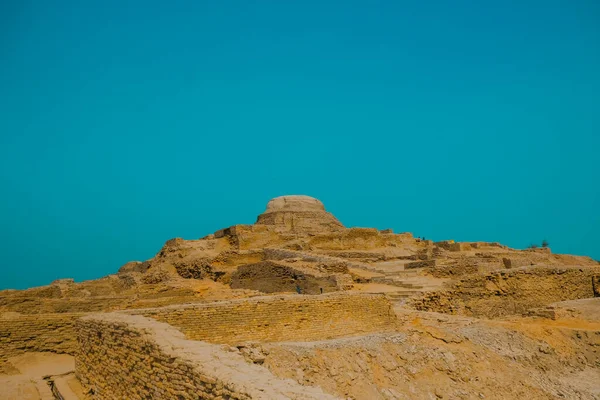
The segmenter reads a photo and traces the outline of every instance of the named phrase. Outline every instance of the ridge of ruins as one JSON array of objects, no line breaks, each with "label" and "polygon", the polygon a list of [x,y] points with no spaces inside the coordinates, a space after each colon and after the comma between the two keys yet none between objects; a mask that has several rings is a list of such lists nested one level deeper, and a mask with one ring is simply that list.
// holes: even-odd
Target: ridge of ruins
[{"label": "ridge of ruins", "polygon": [[372,228],[347,228],[314,197],[296,195],[272,198],[254,224],[229,226],[197,240],[171,239],[149,260],[127,262],[110,276],[78,283],[64,278],[42,287],[0,291],[0,399],[165,399],[495,399],[518,398],[541,399],[600,399],[600,264],[589,257],[555,254],[547,247],[517,250],[498,243],[423,240],[410,234]]}]

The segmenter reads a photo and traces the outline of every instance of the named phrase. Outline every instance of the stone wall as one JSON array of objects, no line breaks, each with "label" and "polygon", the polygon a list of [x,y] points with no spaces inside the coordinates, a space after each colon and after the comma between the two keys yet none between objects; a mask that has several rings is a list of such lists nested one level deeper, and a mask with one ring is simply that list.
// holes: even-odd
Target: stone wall
[{"label": "stone wall", "polygon": [[247,341],[307,341],[393,330],[397,320],[390,303],[382,294],[357,294],[333,293],[320,295],[284,295],[179,306],[173,306],[155,309],[126,311],[131,314],[141,314],[167,323],[178,328],[190,339],[232,344]]},{"label": "stone wall", "polygon": [[285,265],[281,265],[271,261],[264,261],[262,262],[240,266],[232,276],[230,285],[234,289],[248,289],[257,290],[265,293],[288,292],[294,292],[299,288],[303,294],[316,294],[338,291],[338,286],[335,276],[331,276],[320,274],[315,270],[313,274]]},{"label": "stone wall", "polygon": [[398,235],[382,234],[375,228],[349,228],[342,232],[328,234],[318,235],[310,238],[309,242],[310,248],[317,250],[339,250],[358,249],[367,250],[385,247],[391,243],[401,243],[402,239]]},{"label": "stone wall", "polygon": [[525,314],[530,309],[545,306],[555,302],[593,297],[594,293],[592,282],[592,277],[600,272],[600,267],[583,267],[528,267],[496,271],[485,275],[471,275],[458,282],[448,291],[427,293],[421,298],[413,300],[414,307],[420,310],[493,318],[509,315]]},{"label": "stone wall", "polygon": [[131,296],[94,297],[86,298],[69,297],[54,299],[34,297],[15,297],[13,298],[7,298],[0,300],[0,312],[7,311],[33,315],[60,313],[74,313],[97,312],[108,310],[115,310],[121,308],[131,300]]},{"label": "stone wall", "polygon": [[0,317],[0,372],[3,368],[2,366],[8,358],[28,351],[39,352],[49,352],[75,354],[77,349],[77,345],[74,325],[76,320],[84,314],[78,313],[47,314],[29,315],[20,315],[16,313],[6,313]]},{"label": "stone wall", "polygon": [[314,399],[334,400],[334,396],[327,395],[319,388],[301,385],[291,380],[278,378],[267,369],[259,365],[247,363],[237,349],[184,339],[183,333],[168,325],[143,316],[120,313],[92,314],[77,322],[78,339],[81,350],[76,357],[76,373],[85,389],[90,393],[92,398],[105,399],[174,399],[178,400],[199,399]]},{"label": "stone wall", "polygon": [[214,233],[215,238],[226,238],[233,249],[242,250],[255,249],[262,248],[279,243],[283,243],[284,241],[279,233],[274,231],[271,226],[263,225],[235,225],[218,231]]},{"label": "stone wall", "polygon": [[310,262],[321,263],[322,268],[333,273],[348,273],[348,268],[352,267],[357,268],[369,268],[362,263],[353,262],[339,257],[334,257],[327,255],[310,253],[286,249],[274,248],[264,250],[265,260],[283,260],[293,258],[299,259],[303,261]]}]

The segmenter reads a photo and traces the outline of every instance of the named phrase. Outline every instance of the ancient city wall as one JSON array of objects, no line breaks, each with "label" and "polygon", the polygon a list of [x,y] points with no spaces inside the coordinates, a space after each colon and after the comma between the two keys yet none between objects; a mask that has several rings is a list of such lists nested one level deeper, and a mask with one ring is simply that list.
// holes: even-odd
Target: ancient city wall
[{"label": "ancient city wall", "polygon": [[456,283],[452,289],[444,292],[434,292],[426,294],[422,298],[413,300],[413,304],[418,310],[440,312],[492,318],[526,313],[531,308],[543,307],[555,302],[594,297],[594,291],[592,281],[594,276],[600,275],[600,267],[581,266],[583,267],[529,267],[496,271],[485,275],[472,275]]},{"label": "ancient city wall", "polygon": [[207,341],[215,343],[237,343],[245,341],[309,341],[326,339],[336,337],[392,330],[396,323],[396,317],[388,300],[381,294],[357,294],[334,293],[321,295],[282,295],[199,304],[130,311],[128,313],[145,315],[179,328],[190,339]]},{"label": "ancient city wall", "polygon": [[0,317],[0,371],[7,358],[29,351],[40,352],[45,351],[59,353],[75,354],[77,347],[74,325],[76,320],[84,314],[80,313],[64,313],[60,314],[14,315],[5,315]]},{"label": "ancient city wall", "polygon": [[84,388],[91,391],[93,398],[104,399],[265,399],[320,399],[331,400],[336,398],[322,392],[319,388],[300,385],[294,381],[277,378],[267,369],[261,366],[247,363],[236,349],[226,350],[223,346],[187,340],[181,332],[168,325],[143,316],[120,313],[92,314],[77,322],[78,338],[81,350],[76,357],[76,372]]}]

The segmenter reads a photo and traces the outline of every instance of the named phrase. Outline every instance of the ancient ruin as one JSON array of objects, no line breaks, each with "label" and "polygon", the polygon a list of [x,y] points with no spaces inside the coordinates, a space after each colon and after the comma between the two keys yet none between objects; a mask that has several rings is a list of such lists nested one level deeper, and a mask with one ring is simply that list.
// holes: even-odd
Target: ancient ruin
[{"label": "ancient ruin", "polygon": [[390,230],[345,227],[319,200],[306,196],[283,196],[271,200],[254,225],[235,225],[196,240],[170,239],[150,260],[126,262],[115,274],[82,283],[65,278],[39,288],[0,291],[0,399],[514,399],[600,399],[600,264],[587,257],[554,254],[547,248],[516,250],[498,243],[421,240],[408,233],[394,233]]}]

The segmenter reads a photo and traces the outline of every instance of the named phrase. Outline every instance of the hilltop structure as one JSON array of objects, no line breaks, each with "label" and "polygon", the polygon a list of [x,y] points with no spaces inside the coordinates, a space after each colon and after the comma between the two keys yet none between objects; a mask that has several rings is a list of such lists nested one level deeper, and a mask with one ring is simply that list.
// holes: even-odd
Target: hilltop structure
[{"label": "hilltop structure", "polygon": [[325,208],[322,202],[309,196],[294,195],[292,196],[283,196],[275,198],[269,201],[265,212],[258,216],[256,224],[274,226],[280,232],[291,232],[301,234],[317,234],[329,232],[337,232],[345,229],[343,225],[331,214],[325,211]]},{"label": "hilltop structure", "polygon": [[[600,298],[594,298],[600,286],[600,265],[587,257],[552,254],[549,248],[516,250],[497,243],[420,240],[409,233],[345,227],[319,200],[306,196],[283,196],[271,200],[254,225],[233,225],[197,240],[171,239],[149,260],[127,262],[113,275],[79,284],[67,278],[43,287],[0,292],[0,385],[7,392],[31,393],[33,399],[51,395],[44,375],[54,375],[55,389],[73,398],[118,399],[341,399],[521,398],[542,399],[558,397],[600,399]],[[60,372],[50,363],[30,369],[32,360],[50,360],[63,356],[76,364]]]}]

